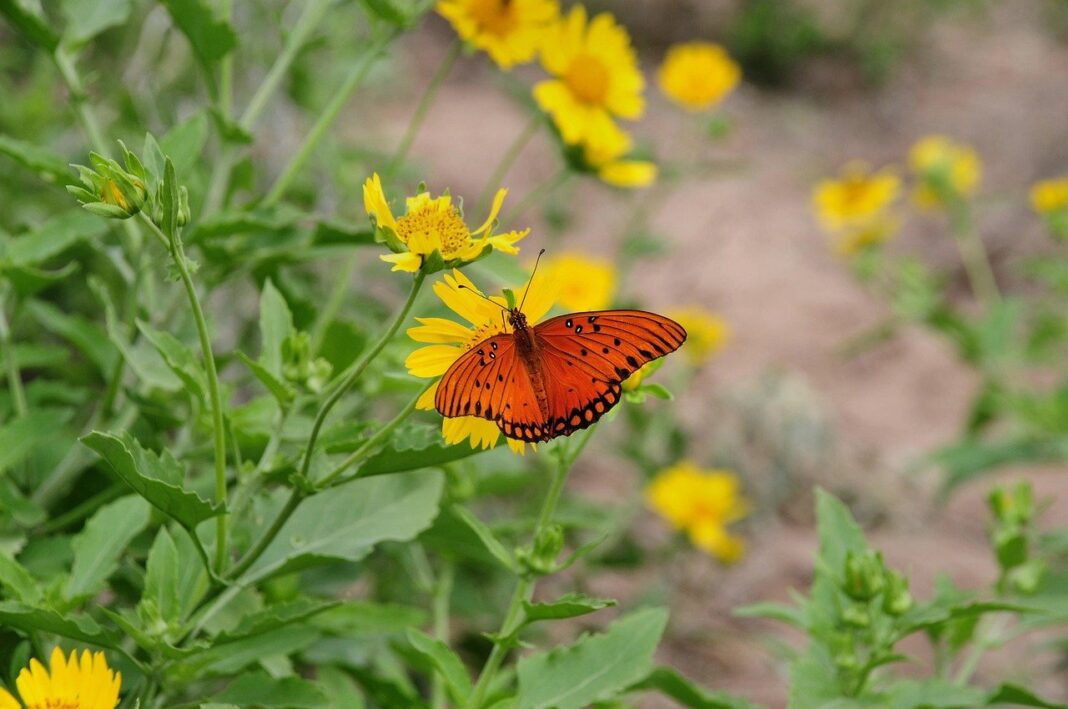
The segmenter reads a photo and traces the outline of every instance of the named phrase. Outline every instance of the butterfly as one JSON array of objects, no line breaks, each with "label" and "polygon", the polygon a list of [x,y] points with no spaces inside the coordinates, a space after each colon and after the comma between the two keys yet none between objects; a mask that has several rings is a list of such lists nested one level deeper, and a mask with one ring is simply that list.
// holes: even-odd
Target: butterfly
[{"label": "butterfly", "polygon": [[488,337],[459,357],[442,376],[434,400],[436,410],[445,417],[475,416],[494,421],[506,437],[529,442],[547,441],[591,426],[616,405],[622,396],[621,383],[645,364],[677,350],[687,338],[685,328],[669,318],[641,310],[609,310],[580,312],[557,316],[535,326],[529,325],[521,306],[505,310],[512,331]]}]

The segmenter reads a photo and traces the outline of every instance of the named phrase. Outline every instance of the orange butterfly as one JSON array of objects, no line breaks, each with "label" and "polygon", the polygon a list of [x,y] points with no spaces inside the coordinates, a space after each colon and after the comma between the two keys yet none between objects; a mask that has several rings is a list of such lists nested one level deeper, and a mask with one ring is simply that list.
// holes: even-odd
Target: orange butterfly
[{"label": "orange butterfly", "polygon": [[506,437],[529,442],[547,441],[591,426],[620,401],[621,383],[645,364],[678,349],[686,339],[686,329],[667,317],[640,310],[612,310],[581,312],[555,317],[531,328],[520,306],[505,310],[513,332],[490,336],[457,359],[442,376],[435,397],[435,409],[445,417],[474,416],[494,421]]}]

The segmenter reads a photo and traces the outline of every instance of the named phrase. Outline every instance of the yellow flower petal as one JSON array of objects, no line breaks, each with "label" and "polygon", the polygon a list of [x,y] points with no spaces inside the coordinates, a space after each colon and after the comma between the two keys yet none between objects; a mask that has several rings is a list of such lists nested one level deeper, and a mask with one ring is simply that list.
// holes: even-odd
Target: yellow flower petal
[{"label": "yellow flower petal", "polygon": [[21,706],[17,700],[11,694],[1,687],[0,688],[0,709],[21,709]]},{"label": "yellow flower petal", "polygon": [[408,252],[403,253],[379,255],[381,261],[394,264],[391,271],[417,272],[422,264],[422,258],[415,254]]},{"label": "yellow flower petal", "polygon": [[687,332],[687,339],[682,349],[692,365],[699,366],[705,363],[713,355],[721,350],[729,339],[730,331],[729,325],[723,318],[700,307],[692,307],[668,312],[668,316],[677,321]]},{"label": "yellow flower petal", "polygon": [[538,278],[546,284],[533,292],[538,293],[544,291],[552,295],[552,299],[569,311],[599,310],[608,308],[614,299],[616,284],[616,274],[614,265],[610,261],[577,252],[563,252],[544,259],[539,268]]},{"label": "yellow flower petal", "polygon": [[435,398],[440,380],[434,382],[420,397],[417,401],[416,408],[420,410],[435,410]]},{"label": "yellow flower petal", "polygon": [[647,504],[676,528],[687,533],[694,545],[728,563],[735,561],[745,552],[742,540],[727,534],[726,525],[745,516],[749,509],[749,502],[739,494],[739,481],[731,472],[717,470],[702,470],[690,461],[683,461],[658,473],[647,487],[645,493]]},{"label": "yellow flower petal", "polygon": [[705,111],[718,103],[737,86],[741,78],[741,69],[720,45],[706,42],[690,42],[676,45],[670,48],[658,72],[658,81],[662,92],[670,99],[688,111]]},{"label": "yellow flower petal", "polygon": [[1054,179],[1044,180],[1033,185],[1030,192],[1030,200],[1033,208],[1038,214],[1046,215],[1068,210],[1068,176]]},{"label": "yellow flower petal", "polygon": [[415,318],[421,325],[407,330],[407,335],[417,342],[430,343],[463,343],[472,335],[472,330],[452,320],[441,318],[420,318]]},{"label": "yellow flower petal", "polygon": [[464,417],[444,418],[442,427],[443,437],[446,443],[453,445],[460,443],[469,438],[471,449],[488,449],[495,446],[500,436],[500,431],[494,422],[479,418],[466,416]]},{"label": "yellow flower petal", "polygon": [[532,60],[536,53],[545,27],[557,17],[559,10],[557,0],[440,0],[437,4],[437,12],[447,19],[461,38],[475,48],[485,51],[500,68],[506,70],[517,64],[521,64]]},{"label": "yellow flower petal", "polygon": [[606,183],[623,188],[635,188],[648,186],[654,182],[659,174],[657,164],[646,161],[616,161],[607,164],[600,168],[597,175]]},{"label": "yellow flower petal", "polygon": [[426,347],[421,347],[410,354],[405,361],[405,365],[411,375],[425,378],[438,377],[444,374],[455,360],[464,352],[460,347],[444,345],[431,345]]},{"label": "yellow flower petal", "polygon": [[502,188],[497,191],[489,215],[484,223],[476,230],[472,232],[472,235],[477,235],[489,229],[497,218],[504,200],[508,193],[507,189]]},{"label": "yellow flower petal", "polygon": [[396,231],[396,223],[386,200],[379,175],[375,172],[370,179],[365,181],[363,189],[364,203],[366,212],[374,217],[377,225]]}]

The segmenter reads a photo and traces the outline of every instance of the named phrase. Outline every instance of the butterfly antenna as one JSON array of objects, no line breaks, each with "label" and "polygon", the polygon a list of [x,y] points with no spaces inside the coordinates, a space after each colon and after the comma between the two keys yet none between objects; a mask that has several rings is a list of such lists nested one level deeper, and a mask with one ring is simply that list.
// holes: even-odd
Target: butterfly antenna
[{"label": "butterfly antenna", "polygon": [[477,290],[469,287],[463,284],[459,284],[456,286],[460,289],[465,289],[470,291],[476,295],[501,308],[505,311],[510,310],[505,306],[500,304],[488,297],[483,294]]},{"label": "butterfly antenna", "polygon": [[519,310],[522,311],[526,298],[529,293],[531,284],[532,284],[534,276],[536,272],[542,256],[545,253],[546,249],[542,248],[539,252],[536,262],[527,285],[524,291],[522,300],[519,306]]}]

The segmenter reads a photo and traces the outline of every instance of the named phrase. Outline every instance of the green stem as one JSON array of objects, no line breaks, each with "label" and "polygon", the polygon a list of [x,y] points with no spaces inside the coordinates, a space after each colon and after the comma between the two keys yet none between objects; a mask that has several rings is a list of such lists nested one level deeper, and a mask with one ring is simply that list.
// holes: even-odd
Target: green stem
[{"label": "green stem", "polygon": [[[538,540],[552,523],[558,501],[563,490],[569,471],[589,440],[596,427],[587,428],[582,438],[569,450],[561,451],[531,539]],[[519,631],[522,620],[523,603],[532,599],[535,583],[534,577],[528,573],[524,573],[518,579],[503,622],[496,637],[500,639],[507,639]],[[492,650],[479,676],[470,700],[467,705],[468,709],[481,709],[490,686],[510,648],[510,644],[506,642],[496,641]]]},{"label": "green stem", "polygon": [[304,454],[299,474],[301,479],[307,480],[311,462],[319,434],[327,416],[331,410],[358,379],[391,339],[406,319],[413,305],[425,279],[425,274],[420,270],[415,276],[407,299],[387,329],[375,344],[368,350],[349,371],[339,385],[335,387],[324,402],[316,416]]},{"label": "green stem", "polygon": [[[198,334],[206,373],[210,405],[212,410],[215,472],[215,499],[221,505],[225,505],[227,496],[226,473],[226,440],[225,423],[218,375],[204,312],[194,285],[180,236],[176,234],[169,241],[171,255],[185,289]],[[221,574],[227,557],[227,516],[224,512],[217,517],[216,565],[217,573]],[[146,216],[142,213],[143,220],[157,236],[166,238],[162,231]]]},{"label": "green stem", "polygon": [[429,388],[432,384],[425,387],[403,407],[393,419],[382,427],[373,435],[321,480],[315,484],[318,488],[334,487],[345,484],[359,477],[359,473],[340,479],[337,478],[351,466],[362,460],[382,442],[388,438],[392,433],[415,409],[417,402]]},{"label": "green stem", "polygon": [[[454,567],[451,561],[445,560],[436,580],[432,602],[433,632],[436,639],[448,645],[450,633],[449,615],[450,611],[450,602],[454,579]],[[449,704],[444,681],[439,672],[434,672],[431,691],[431,705],[433,709],[446,709]]]},{"label": "green stem", "polygon": [[956,199],[949,205],[951,226],[956,237],[956,243],[974,295],[981,303],[988,304],[998,302],[1001,296],[987,253],[974,225],[968,203],[963,200]]},{"label": "green stem", "polygon": [[462,41],[455,39],[424,92],[409,122],[405,132],[384,172],[384,177],[390,177],[403,162],[407,155],[416,136],[426,117],[433,102],[462,51]]},{"label": "green stem", "polygon": [[535,113],[528,122],[525,128],[517,137],[503,155],[484,187],[476,203],[476,213],[481,214],[485,212],[493,196],[500,187],[503,180],[519,156],[536,133],[542,122],[541,116]]},{"label": "green stem", "polygon": [[[218,110],[226,120],[230,119],[232,111],[233,60],[233,52],[229,52],[220,60],[219,67],[220,74],[219,81]],[[231,0],[219,0],[219,16],[224,18],[228,23],[231,19]]]},{"label": "green stem", "polygon": [[312,329],[310,348],[313,355],[318,355],[329,326],[335,319],[345,301],[352,278],[359,260],[359,254],[354,252],[347,259],[344,266],[340,269],[325,305],[317,316]]},{"label": "green stem", "polygon": [[28,409],[27,401],[15,350],[2,301],[0,301],[0,353],[4,360],[7,380],[12,399],[15,415],[18,419],[26,416]]},{"label": "green stem", "polygon": [[263,202],[263,206],[272,206],[281,199],[336,119],[354,91],[360,85],[375,62],[395,36],[395,32],[390,32],[373,41],[354,66],[340,87],[336,90],[297,152],[275,182]]},{"label": "green stem", "polygon": [[296,510],[308,494],[303,488],[294,488],[286,502],[266,532],[236,565],[228,572],[228,578],[235,581],[239,579],[244,572],[248,570],[263,553],[281,530],[284,525]]}]

